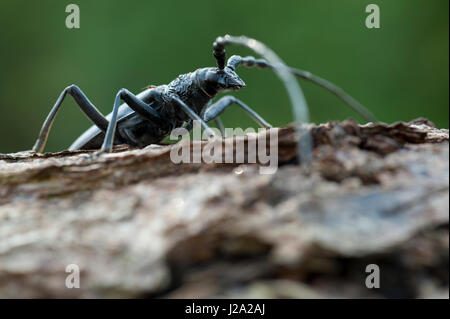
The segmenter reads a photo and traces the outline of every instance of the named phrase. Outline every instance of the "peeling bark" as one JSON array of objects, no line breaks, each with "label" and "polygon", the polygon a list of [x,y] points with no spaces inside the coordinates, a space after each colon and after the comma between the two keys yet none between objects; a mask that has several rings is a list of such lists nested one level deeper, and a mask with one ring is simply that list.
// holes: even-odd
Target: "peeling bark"
[{"label": "peeling bark", "polygon": [[[173,164],[169,156],[172,145],[153,145],[144,149],[134,149],[124,146],[115,147],[114,153],[97,157],[82,151],[41,154],[22,153],[0,154],[0,297],[77,297],[166,297],[170,298],[221,297],[267,298],[280,297],[302,298],[327,297],[448,297],[449,231],[449,157],[448,130],[438,129],[425,118],[406,123],[357,125],[354,121],[332,122],[312,127],[315,160],[307,169],[298,163],[293,127],[278,129],[279,170],[273,175],[259,175],[257,164]],[[381,289],[367,289],[365,267],[373,263],[381,267]],[[81,271],[79,290],[65,288],[66,268],[68,264],[77,264]],[[264,132],[254,136],[237,137],[247,142],[268,137]],[[223,143],[234,143],[230,138]]]}]

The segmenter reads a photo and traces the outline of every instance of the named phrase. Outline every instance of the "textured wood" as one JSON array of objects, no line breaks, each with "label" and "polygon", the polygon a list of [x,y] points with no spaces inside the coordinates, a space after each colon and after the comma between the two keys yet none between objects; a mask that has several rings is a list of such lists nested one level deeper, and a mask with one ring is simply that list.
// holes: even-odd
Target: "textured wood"
[{"label": "textured wood", "polygon": [[[307,168],[297,165],[294,131],[291,127],[278,129],[280,166],[275,175],[260,175],[257,164],[173,164],[169,159],[170,145],[154,145],[142,150],[117,147],[114,153],[96,157],[90,152],[64,152],[40,155],[28,153],[0,154],[0,297],[244,297],[289,297],[298,298],[321,297],[448,297],[449,195],[449,157],[448,130],[437,129],[427,120],[419,119],[409,123],[359,125],[351,121],[328,123],[312,127],[315,161]],[[381,268],[381,288],[369,290],[365,285],[365,266],[373,262]],[[67,264],[78,264],[81,270],[81,289],[66,289]],[[264,134],[243,139],[266,138]]]}]

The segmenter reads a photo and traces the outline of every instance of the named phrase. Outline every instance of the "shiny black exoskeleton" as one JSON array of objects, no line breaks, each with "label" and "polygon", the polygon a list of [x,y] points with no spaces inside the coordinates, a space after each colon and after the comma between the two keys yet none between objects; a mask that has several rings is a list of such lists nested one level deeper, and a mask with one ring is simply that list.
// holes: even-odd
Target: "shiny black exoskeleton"
[{"label": "shiny black exoskeleton", "polygon": [[[256,66],[261,68],[280,69],[312,82],[327,89],[345,102],[364,117],[370,120],[374,119],[373,115],[355,100],[338,87],[327,81],[308,72],[285,66],[275,66],[270,64],[265,60],[252,57],[231,56],[225,64],[226,59],[224,46],[232,42],[233,37],[227,36],[215,39],[213,53],[218,66],[199,69],[193,72],[181,75],[167,85],[149,87],[144,91],[136,95],[125,89],[120,89],[115,98],[113,110],[108,116],[104,117],[76,85],[69,86],[63,90],[43,124],[40,134],[33,148],[34,152],[43,152],[49,132],[58,110],[67,94],[71,95],[81,109],[94,125],[85,132],[70,146],[70,150],[87,149],[100,149],[106,152],[110,152],[114,144],[126,144],[140,147],[159,142],[168,136],[173,129],[182,126],[190,129],[194,120],[199,121],[203,129],[214,135],[206,123],[215,120],[223,135],[223,127],[218,116],[229,106],[235,103],[243,109],[262,126],[267,128],[271,125],[244,103],[233,96],[224,96],[214,103],[210,103],[218,93],[229,90],[237,90],[242,88],[246,85],[234,70],[240,65],[251,67]],[[256,44],[255,40],[243,37],[248,48],[252,49]]]},{"label": "shiny black exoskeleton", "polygon": [[[212,120],[217,120],[220,113],[231,104],[236,103],[249,113],[259,124],[265,127],[271,127],[268,123],[241,101],[231,96],[223,97],[213,104],[208,104],[220,92],[228,90],[237,90],[244,87],[245,83],[236,73],[233,66],[227,66],[222,69],[215,67],[202,68],[190,73],[181,75],[167,85],[151,86],[136,96],[125,89],[121,89],[116,96],[113,112],[105,117],[101,114],[76,85],[72,85],[66,88],[61,94],[42,127],[40,135],[33,149],[37,152],[42,152],[53,120],[66,94],[70,94],[88,117],[95,125],[82,134],[70,147],[71,150],[84,149],[97,149],[101,147],[104,151],[110,151],[114,144],[126,144],[140,147],[159,142],[168,136],[173,128],[184,126],[190,128],[193,120],[199,120],[204,130],[210,130],[206,123]],[[122,99],[125,103],[120,105]]]},{"label": "shiny black exoskeleton", "polygon": [[[212,99],[220,92],[227,90],[238,90],[246,85],[233,70],[229,68],[222,70],[213,67],[199,69],[193,72],[179,76],[169,84],[149,88],[135,97],[156,111],[160,118],[149,119],[143,117],[132,108],[133,102],[131,93],[123,88],[121,98],[127,102],[119,107],[116,133],[114,139],[114,144],[127,144],[140,147],[159,142],[168,136],[173,128],[184,126],[190,126],[193,119],[197,119],[187,112],[180,109],[180,103],[184,103],[190,110],[204,121],[200,116],[206,113],[211,121],[216,118],[216,112],[223,110],[222,103],[210,105],[207,114],[205,108]],[[69,149],[97,149],[101,147],[105,134],[99,127],[93,126],[73,143]],[[110,114],[107,119],[111,118]]]}]

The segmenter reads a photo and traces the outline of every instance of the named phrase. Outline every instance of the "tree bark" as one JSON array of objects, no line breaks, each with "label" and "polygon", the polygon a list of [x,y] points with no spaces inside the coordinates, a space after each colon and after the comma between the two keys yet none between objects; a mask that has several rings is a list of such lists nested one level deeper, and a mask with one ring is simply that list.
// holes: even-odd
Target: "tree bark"
[{"label": "tree bark", "polygon": [[[420,119],[407,123],[357,125],[354,121],[332,122],[311,127],[315,160],[309,165],[299,165],[293,127],[277,128],[279,168],[274,175],[259,174],[259,164],[174,164],[169,158],[174,145],[153,145],[141,150],[119,145],[111,154],[96,156],[87,151],[34,154],[26,152],[0,155],[0,298],[166,297],[171,298],[223,297],[264,298],[287,297],[297,298],[322,297],[448,297],[449,237],[449,130],[435,128],[428,120]],[[366,288],[366,266],[374,263],[380,268],[380,288]],[[66,288],[67,265],[76,264],[80,270],[80,288]],[[266,133],[238,138],[246,142],[268,138]],[[195,144],[205,147],[205,142],[190,142],[191,148]],[[229,137],[225,143],[235,143]]]}]

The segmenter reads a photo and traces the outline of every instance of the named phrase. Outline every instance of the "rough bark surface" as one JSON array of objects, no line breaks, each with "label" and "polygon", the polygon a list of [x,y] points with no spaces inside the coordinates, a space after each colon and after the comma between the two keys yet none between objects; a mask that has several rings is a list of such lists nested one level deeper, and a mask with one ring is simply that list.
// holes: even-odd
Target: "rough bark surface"
[{"label": "rough bark surface", "polygon": [[[222,297],[264,298],[281,297],[304,298],[325,297],[448,297],[449,239],[449,130],[437,129],[426,119],[406,123],[359,125],[352,121],[332,122],[312,127],[315,160],[308,168],[297,163],[295,136],[292,128],[277,128],[279,139],[279,169],[274,175],[260,175],[257,164],[175,164],[169,159],[171,145],[154,145],[144,149],[116,148],[114,153],[95,157],[92,152],[64,152],[40,155],[28,153],[0,154],[0,297],[77,297],[166,297],[173,298]],[[80,289],[66,289],[66,267],[71,263],[80,267]],[[380,267],[380,289],[368,289],[365,284],[369,263]],[[265,138],[265,133],[241,138],[246,141]]]}]

